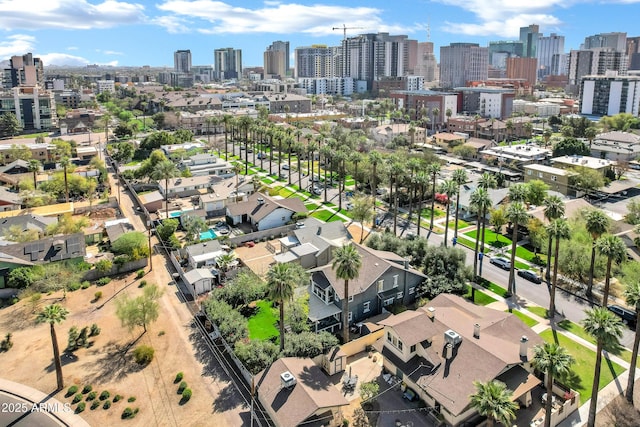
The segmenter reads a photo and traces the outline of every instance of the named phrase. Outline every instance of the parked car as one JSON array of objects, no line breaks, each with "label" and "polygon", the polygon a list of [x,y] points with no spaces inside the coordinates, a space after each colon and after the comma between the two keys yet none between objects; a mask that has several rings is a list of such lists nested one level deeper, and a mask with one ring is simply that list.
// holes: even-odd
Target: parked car
[{"label": "parked car", "polygon": [[511,266],[511,264],[509,260],[503,257],[493,257],[490,259],[490,263],[495,265],[505,270],[510,270]]},{"label": "parked car", "polygon": [[260,159],[267,159],[267,155],[264,153],[261,152],[257,154],[257,158]]},{"label": "parked car", "polygon": [[608,310],[620,317],[623,323],[635,327],[636,325],[637,316],[636,312],[628,308],[618,305],[608,305]]},{"label": "parked car", "polygon": [[248,241],[244,243],[244,246],[248,248],[253,248],[255,246],[255,242],[251,241]]},{"label": "parked car", "polygon": [[287,164],[283,164],[282,167],[283,170],[289,170],[290,168],[291,167]]},{"label": "parked car", "polygon": [[517,274],[521,277],[534,283],[538,284],[542,283],[542,279],[541,278],[538,274],[531,270],[518,270]]}]

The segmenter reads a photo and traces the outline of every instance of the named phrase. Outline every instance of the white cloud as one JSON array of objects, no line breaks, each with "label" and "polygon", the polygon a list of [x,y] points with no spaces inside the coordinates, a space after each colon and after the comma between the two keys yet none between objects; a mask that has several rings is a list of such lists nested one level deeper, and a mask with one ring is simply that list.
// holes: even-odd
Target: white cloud
[{"label": "white cloud", "polygon": [[162,16],[154,18],[150,22],[165,28],[170,34],[189,33],[192,29],[188,20],[175,16]]},{"label": "white cloud", "polygon": [[[90,64],[95,63],[95,61],[91,61],[83,57],[71,55],[64,53],[48,53],[46,54],[37,54],[38,57],[41,58],[45,66],[84,66]],[[111,61],[104,63],[99,63],[99,65],[106,65],[117,66],[119,61]]]},{"label": "white cloud", "polygon": [[0,58],[6,58],[15,55],[22,55],[33,50],[34,43],[35,41],[35,37],[27,35],[21,34],[16,34],[6,37],[5,41],[0,42]]},{"label": "white cloud", "polygon": [[140,4],[123,2],[115,0],[105,0],[98,4],[90,3],[86,0],[29,0],[28,5],[22,0],[2,0],[0,4],[0,27],[11,30],[20,28],[25,29],[33,29],[35,25],[40,28],[80,29],[103,28],[110,28],[118,25],[138,23],[144,21],[144,6]]},{"label": "white cloud", "polygon": [[479,24],[459,23],[445,22],[441,30],[451,33],[473,36],[481,36],[494,35],[507,38],[518,37],[520,28],[525,27],[533,23],[544,22],[546,26],[551,27],[560,25],[561,21],[553,15],[516,15],[504,20],[496,20],[486,21]]},{"label": "white cloud", "polygon": [[245,7],[233,6],[225,2],[212,0],[166,0],[157,6],[161,10],[170,14],[154,20],[157,24],[165,27],[170,32],[181,32],[194,27],[193,25],[186,26],[182,18],[204,21],[204,29],[202,25],[195,31],[207,34],[229,33],[234,34],[265,33],[280,34],[303,33],[314,35],[339,35],[339,31],[333,31],[332,27],[342,27],[343,22],[347,22],[349,27],[360,27],[356,33],[386,31],[411,32],[415,30],[406,26],[384,24],[382,19],[383,11],[373,7],[356,7],[316,4],[306,5],[273,1],[267,1],[260,8],[252,9]]},{"label": "white cloud", "polygon": [[68,50],[74,51],[79,49],[78,47],[74,46],[71,46],[67,47],[67,51]]}]

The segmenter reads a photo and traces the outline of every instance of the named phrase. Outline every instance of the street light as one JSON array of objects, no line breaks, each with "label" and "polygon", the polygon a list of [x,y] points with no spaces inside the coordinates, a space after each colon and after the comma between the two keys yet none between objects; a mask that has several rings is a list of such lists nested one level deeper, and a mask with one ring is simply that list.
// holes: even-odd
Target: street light
[{"label": "street light", "polygon": [[149,261],[150,273],[153,269],[152,258],[152,249],[151,240],[152,234],[155,230],[152,227],[152,222],[148,220],[148,235],[149,255]]}]

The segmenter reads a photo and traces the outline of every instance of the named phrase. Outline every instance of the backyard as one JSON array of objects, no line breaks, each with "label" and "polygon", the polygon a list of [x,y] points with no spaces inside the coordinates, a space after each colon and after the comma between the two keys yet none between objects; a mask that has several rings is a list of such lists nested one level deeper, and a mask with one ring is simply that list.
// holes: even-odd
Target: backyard
[{"label": "backyard", "polygon": [[279,332],[276,326],[277,322],[276,313],[275,315],[276,310],[271,307],[271,302],[266,300],[255,301],[256,312],[248,319],[249,338],[252,339],[265,340],[269,340],[274,337],[278,336]]}]

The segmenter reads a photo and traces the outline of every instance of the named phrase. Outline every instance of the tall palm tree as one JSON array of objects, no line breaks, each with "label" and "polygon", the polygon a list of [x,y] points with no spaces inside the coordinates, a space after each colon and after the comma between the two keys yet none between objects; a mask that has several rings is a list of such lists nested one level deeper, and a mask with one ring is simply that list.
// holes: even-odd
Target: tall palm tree
[{"label": "tall palm tree", "polygon": [[427,172],[431,177],[432,181],[431,210],[430,224],[429,228],[431,233],[433,231],[434,223],[435,205],[436,183],[437,176],[439,175],[441,168],[441,163],[435,162],[430,164],[427,168]]},{"label": "tall palm tree", "polygon": [[67,156],[63,156],[59,161],[60,164],[63,168],[64,179],[65,189],[65,195],[66,203],[69,203],[69,194],[68,177],[67,172],[68,168],[71,164],[70,160]]},{"label": "tall palm tree", "polygon": [[510,203],[515,201],[524,203],[527,199],[528,189],[527,185],[523,183],[519,183],[510,186],[508,192],[508,196]]},{"label": "tall palm tree", "polygon": [[587,296],[591,296],[592,292],[596,252],[596,242],[603,234],[607,232],[610,223],[609,219],[603,211],[594,209],[588,211],[585,216],[586,223],[585,225],[587,232],[589,232],[592,238],[592,247],[587,292]]},{"label": "tall palm tree", "polygon": [[487,426],[493,426],[496,421],[505,425],[511,425],[511,421],[515,418],[515,413],[518,407],[516,403],[512,401],[512,391],[507,388],[506,384],[496,380],[492,380],[485,383],[474,381],[474,385],[476,388],[476,392],[470,396],[471,406],[478,411],[480,415],[487,417]]},{"label": "tall palm tree", "polygon": [[[393,232],[395,236],[397,229],[398,203],[398,194],[400,185],[406,166],[399,159],[392,163],[389,169],[390,193],[389,199],[390,207],[393,213]],[[392,190],[395,184],[395,192]]]},{"label": "tall palm tree", "polygon": [[458,239],[457,238],[458,234],[458,222],[459,216],[460,198],[460,194],[461,186],[467,182],[467,174],[465,169],[460,168],[455,170],[453,174],[452,179],[457,185],[456,195],[457,193],[456,202],[455,220],[454,233],[454,238]]},{"label": "tall palm tree", "polygon": [[516,294],[515,277],[515,258],[517,246],[518,230],[519,224],[525,224],[528,218],[527,210],[521,201],[513,201],[508,207],[506,213],[507,218],[512,224],[513,229],[512,238],[511,258],[508,285],[508,290],[509,294]]},{"label": "tall palm tree", "polygon": [[232,118],[230,115],[224,115],[222,119],[222,121],[224,124],[224,130],[225,152],[225,161],[228,161],[228,136],[231,128],[231,124]]},{"label": "tall palm tree", "polygon": [[571,365],[576,361],[571,355],[567,353],[566,349],[555,343],[546,343],[544,344],[535,346],[533,350],[534,354],[532,361],[532,366],[537,370],[546,374],[546,382],[547,398],[545,406],[545,427],[551,427],[551,422],[553,385],[553,378],[565,376],[570,370]]},{"label": "tall palm tree", "polygon": [[474,250],[474,278],[478,276],[478,272],[477,265],[478,267],[479,246],[481,231],[481,226],[484,222],[487,210],[490,208],[492,203],[488,193],[487,189],[478,186],[471,195],[470,200],[470,205],[477,214],[476,233],[476,238]]},{"label": "tall palm tree", "polygon": [[60,390],[64,388],[64,381],[62,371],[62,366],[57,338],[55,328],[55,324],[58,324],[64,321],[69,313],[65,308],[58,304],[53,304],[44,307],[37,316],[36,321],[38,323],[49,323],[50,327],[50,333],[52,342],[54,362],[56,372],[57,386],[57,390]]},{"label": "tall palm tree", "polygon": [[[492,189],[497,187],[497,181],[496,177],[492,174],[485,172],[481,176],[478,182],[478,187],[482,188],[487,190],[491,188]],[[485,237],[486,217],[488,210],[492,207],[491,203],[483,212],[481,217],[482,221],[482,229],[480,234],[481,242],[480,252],[484,254],[485,246]]]},{"label": "tall palm tree", "polygon": [[[544,217],[551,223],[553,220],[564,217],[565,211],[565,204],[559,196],[551,195],[545,198],[543,202],[544,206]],[[546,271],[546,279],[549,284],[551,278],[551,256],[553,235],[548,234],[547,262]]]},{"label": "tall palm tree", "polygon": [[355,185],[355,190],[359,189],[358,188],[358,165],[362,162],[363,158],[363,155],[359,152],[354,150],[349,154],[348,159],[353,165],[354,170],[353,174],[353,178]]},{"label": "tall palm tree", "polygon": [[[323,158],[324,164],[323,171],[324,169],[324,200],[325,204],[328,201],[327,196],[327,192],[329,184],[327,177],[327,173],[331,168],[331,164],[333,155],[333,151],[329,145],[326,145],[322,147],[321,146],[320,151]],[[333,173],[332,169],[330,172]]]},{"label": "tall palm tree", "polygon": [[295,287],[304,285],[308,278],[308,274],[299,264],[289,263],[278,263],[269,269],[267,273],[267,289],[268,297],[273,301],[277,301],[279,305],[279,309],[280,319],[279,323],[280,337],[280,352],[284,349],[285,340],[284,335],[284,308],[285,302],[289,301],[293,298]]},{"label": "tall palm tree", "polygon": [[424,200],[428,184],[429,184],[430,178],[426,172],[422,171],[418,171],[415,177],[415,181],[418,188],[419,193],[419,197],[417,209],[418,211],[417,226],[417,235],[420,236],[421,230],[421,220]]},{"label": "tall palm tree", "polygon": [[375,216],[376,203],[377,193],[377,181],[378,167],[382,160],[382,155],[377,151],[374,150],[369,153],[368,160],[372,168],[371,179],[371,192],[373,199],[373,227],[377,226],[376,225]]},{"label": "tall palm tree", "polygon": [[599,387],[603,348],[609,348],[619,344],[619,339],[622,335],[622,324],[619,318],[617,317],[605,307],[597,307],[597,308],[585,310],[586,318],[582,321],[585,331],[594,338],[596,339],[596,360],[594,372],[594,376],[587,426],[592,427],[595,425],[597,402]]},{"label": "tall palm tree", "polygon": [[344,279],[344,293],[342,303],[343,341],[346,344],[349,340],[349,280],[356,279],[359,275],[359,271],[362,266],[362,257],[355,245],[352,242],[351,244],[343,246],[335,250],[332,268],[335,272],[337,279]]},{"label": "tall palm tree", "polygon": [[32,173],[33,175],[34,190],[37,189],[37,174],[40,169],[41,165],[40,161],[39,161],[35,159],[30,159],[28,162],[28,171]]},{"label": "tall palm tree", "polygon": [[[640,281],[634,281],[634,282],[627,284],[624,291],[625,300],[630,307],[635,307],[636,313],[636,327],[631,359],[630,364],[631,367],[637,367],[637,359],[640,341]],[[633,398],[636,369],[632,368],[629,371],[629,375],[626,393],[625,392],[627,401],[633,405],[634,401]]]},{"label": "tall palm tree", "polygon": [[179,176],[179,172],[175,165],[171,160],[165,160],[158,163],[154,168],[151,174],[152,179],[159,180],[157,181],[164,179],[165,183],[165,205],[166,215],[169,219],[168,206],[169,180],[172,178]]},{"label": "tall palm tree", "polygon": [[570,229],[567,221],[562,218],[556,219],[546,227],[547,234],[555,239],[554,266],[553,280],[550,295],[549,317],[553,318],[555,314],[555,297],[557,284],[559,249],[561,239],[568,239],[570,236]]},{"label": "tall palm tree", "polygon": [[344,186],[346,176],[345,171],[345,162],[347,158],[347,153],[342,150],[337,150],[334,155],[334,159],[336,163],[337,167],[338,177],[338,211],[342,210],[342,202],[344,189],[345,185]]},{"label": "tall palm tree", "polygon": [[453,196],[455,196],[458,187],[455,181],[451,180],[446,180],[440,185],[439,190],[440,193],[446,195],[446,214],[445,227],[444,242],[444,246],[447,247],[448,243],[448,234],[449,224],[450,210],[451,200]]},{"label": "tall palm tree", "polygon": [[610,285],[612,262],[620,263],[626,258],[626,246],[620,237],[612,235],[605,235],[596,240],[596,247],[599,253],[607,258],[605,281],[605,288],[603,294],[602,305],[605,306],[608,304],[609,289]]},{"label": "tall palm tree", "polygon": [[[302,185],[302,178],[301,159],[303,155],[305,152],[305,147],[303,143],[297,142],[293,145],[293,149],[296,153],[297,166],[298,176],[298,186],[299,190],[303,190]],[[255,155],[255,151],[254,149],[254,153]]]}]

